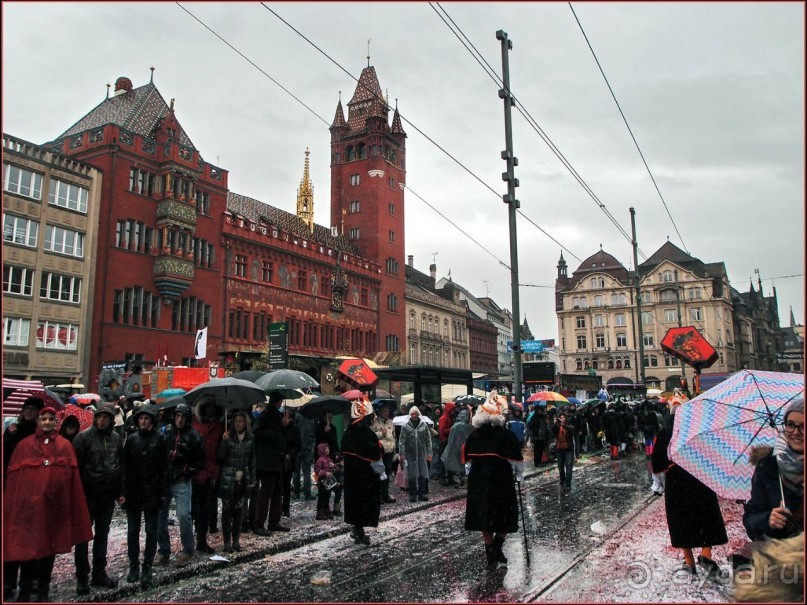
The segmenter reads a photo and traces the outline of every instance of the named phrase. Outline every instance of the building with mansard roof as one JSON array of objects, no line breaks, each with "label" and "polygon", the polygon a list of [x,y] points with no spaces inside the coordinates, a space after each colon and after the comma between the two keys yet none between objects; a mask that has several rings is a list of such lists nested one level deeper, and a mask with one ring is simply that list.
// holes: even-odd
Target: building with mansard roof
[{"label": "building with mansard roof", "polygon": [[679,361],[662,350],[660,344],[668,329],[680,325],[696,327],[718,352],[719,360],[703,373],[726,373],[738,369],[735,351],[731,293],[724,263],[704,263],[668,241],[639,266],[641,306],[641,323],[637,323],[635,291],[631,273],[612,255],[601,249],[581,263],[570,277],[562,253],[557,266],[556,293],[556,312],[558,320],[560,373],[586,375],[591,371],[601,376],[604,385],[641,382],[638,339],[643,342],[645,385],[668,390],[679,385],[683,369],[691,380],[693,369],[682,368]]},{"label": "building with mansard roof", "polygon": [[785,336],[780,325],[778,313],[778,302],[775,286],[770,296],[764,295],[761,279],[758,279],[758,289],[754,288],[753,282],[749,282],[749,292],[742,293],[732,288],[734,330],[736,361],[738,369],[753,369],[775,371],[787,371],[788,365],[782,355],[786,349]]}]

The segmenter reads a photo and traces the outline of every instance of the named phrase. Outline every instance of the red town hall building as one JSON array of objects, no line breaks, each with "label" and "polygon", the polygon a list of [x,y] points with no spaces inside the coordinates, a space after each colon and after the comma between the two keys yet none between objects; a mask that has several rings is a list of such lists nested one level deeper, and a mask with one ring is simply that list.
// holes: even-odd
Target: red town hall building
[{"label": "red town hall building", "polygon": [[228,172],[205,161],[177,119],[172,99],[169,105],[152,82],[134,89],[129,78],[118,78],[114,93],[45,147],[100,169],[104,175],[100,202],[95,285],[90,343],[90,376],[84,377],[92,386],[104,365],[122,362],[166,362],[192,366],[196,330],[208,326],[208,359],[235,369],[266,351],[269,323],[289,322],[289,355],[320,357],[340,355],[378,356],[382,352],[386,363],[398,363],[405,336],[404,305],[404,219],[405,137],[396,108],[391,125],[373,66],[364,69],[345,118],[340,99],[331,131],[331,228],[315,224],[313,191],[307,150],[295,215],[228,190]]}]

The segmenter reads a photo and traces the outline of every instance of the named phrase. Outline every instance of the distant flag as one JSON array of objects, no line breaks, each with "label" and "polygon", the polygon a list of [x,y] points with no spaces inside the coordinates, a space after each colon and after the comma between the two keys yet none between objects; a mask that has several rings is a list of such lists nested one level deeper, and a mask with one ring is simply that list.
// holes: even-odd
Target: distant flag
[{"label": "distant flag", "polygon": [[207,357],[207,336],[208,328],[206,327],[197,331],[195,343],[195,359],[203,359]]}]

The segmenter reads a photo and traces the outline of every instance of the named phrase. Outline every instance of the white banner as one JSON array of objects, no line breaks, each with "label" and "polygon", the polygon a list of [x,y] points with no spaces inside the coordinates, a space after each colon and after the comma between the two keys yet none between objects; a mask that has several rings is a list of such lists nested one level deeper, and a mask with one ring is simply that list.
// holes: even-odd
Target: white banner
[{"label": "white banner", "polygon": [[207,350],[207,336],[208,328],[206,327],[197,331],[195,342],[195,359],[203,359],[207,357],[206,348]]}]

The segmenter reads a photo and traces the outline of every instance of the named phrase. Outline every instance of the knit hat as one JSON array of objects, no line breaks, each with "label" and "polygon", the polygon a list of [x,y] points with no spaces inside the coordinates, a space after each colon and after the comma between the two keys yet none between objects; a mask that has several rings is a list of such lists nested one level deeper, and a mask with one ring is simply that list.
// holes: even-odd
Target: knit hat
[{"label": "knit hat", "polygon": [[369,401],[362,399],[357,399],[353,401],[351,409],[351,417],[354,421],[359,420],[373,413],[373,408]]},{"label": "knit hat", "polygon": [[784,417],[784,421],[786,421],[788,416],[792,412],[799,412],[804,414],[804,397],[805,396],[801,395],[790,403],[787,408]]}]

